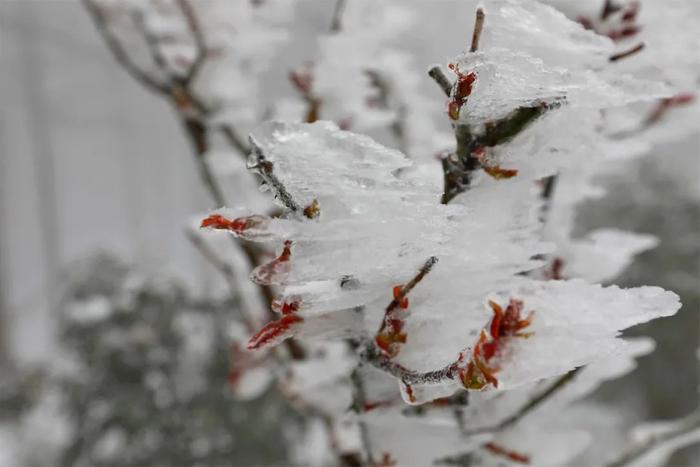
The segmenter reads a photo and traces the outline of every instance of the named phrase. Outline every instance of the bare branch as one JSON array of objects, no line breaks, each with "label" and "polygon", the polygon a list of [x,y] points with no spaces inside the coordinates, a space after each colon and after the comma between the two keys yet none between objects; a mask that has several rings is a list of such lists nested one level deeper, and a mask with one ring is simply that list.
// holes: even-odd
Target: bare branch
[{"label": "bare branch", "polygon": [[160,82],[152,76],[146,71],[141,69],[127,54],[118,38],[113,34],[106,22],[103,10],[92,0],[83,0],[83,4],[90,15],[97,29],[116,61],[137,81],[153,92],[169,95],[170,90],[168,85]]},{"label": "bare branch", "polygon": [[438,85],[446,96],[450,98],[452,88],[452,84],[445,74],[442,69],[439,65],[435,65],[429,69],[428,74]]},{"label": "bare branch", "polygon": [[[145,23],[144,14],[138,10],[133,10],[131,14],[132,21],[145,43],[151,57],[154,63],[162,73],[166,76],[171,84],[173,79],[173,74],[170,68],[159,44],[159,39],[150,31]],[[173,87],[169,83],[168,88]]]},{"label": "bare branch", "polygon": [[177,3],[186,21],[195,43],[196,51],[196,56],[183,81],[184,86],[190,83],[196,78],[198,73],[206,62],[207,54],[206,42],[195,11],[191,4],[188,0],[177,0]]},{"label": "bare branch", "polygon": [[470,52],[477,52],[482,32],[485,19],[485,14],[482,8],[478,8],[476,11],[475,21],[472,38],[470,49]]}]

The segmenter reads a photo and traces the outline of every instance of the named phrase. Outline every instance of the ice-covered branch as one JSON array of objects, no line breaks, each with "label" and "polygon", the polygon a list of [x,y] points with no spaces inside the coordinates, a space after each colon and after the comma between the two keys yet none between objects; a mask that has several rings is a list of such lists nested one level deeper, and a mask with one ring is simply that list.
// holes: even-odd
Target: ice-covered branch
[{"label": "ice-covered branch", "polygon": [[406,343],[406,334],[403,330],[406,321],[400,316],[401,310],[408,308],[408,300],[407,296],[410,292],[430,271],[438,261],[437,257],[431,256],[424,264],[416,275],[408,283],[403,286],[395,286],[393,290],[394,297],[387,307],[379,329],[375,336],[375,344],[388,356],[393,357],[398,354],[400,348],[399,344]]},{"label": "ice-covered branch", "polygon": [[624,467],[633,464],[647,455],[659,450],[668,449],[674,450],[685,445],[696,443],[700,440],[700,410],[696,410],[694,413],[682,419],[672,423],[671,427],[663,430],[640,441],[623,453],[617,458],[606,464],[604,467]]},{"label": "ice-covered branch", "polygon": [[271,161],[267,160],[260,145],[256,143],[255,138],[251,134],[249,140],[252,150],[248,163],[248,168],[256,171],[274,191],[276,196],[288,210],[299,215],[302,209],[289,192],[284,185],[274,173],[274,165]]},{"label": "ice-covered branch", "polygon": [[[473,172],[478,169],[484,167],[479,157],[485,148],[490,148],[506,143],[526,129],[547,111],[555,106],[542,103],[534,106],[516,109],[511,115],[486,126],[485,131],[481,134],[474,134],[470,124],[455,124],[456,152],[443,158],[444,190],[441,203],[446,205],[456,196],[469,188]],[[509,177],[516,174],[506,174],[501,168],[496,168],[495,176]]]},{"label": "ice-covered branch", "polygon": [[385,311],[385,316],[391,313],[399,307],[401,307],[406,297],[410,292],[431,270],[438,261],[438,257],[431,256],[420,269],[419,271],[408,283],[403,286],[398,288],[394,298],[387,307]]},{"label": "ice-covered branch", "polygon": [[421,372],[409,369],[393,360],[385,355],[369,340],[365,340],[360,342],[359,351],[359,355],[362,360],[375,367],[393,376],[408,385],[419,384],[436,384],[454,380],[459,372],[459,362],[456,361],[440,369]]}]

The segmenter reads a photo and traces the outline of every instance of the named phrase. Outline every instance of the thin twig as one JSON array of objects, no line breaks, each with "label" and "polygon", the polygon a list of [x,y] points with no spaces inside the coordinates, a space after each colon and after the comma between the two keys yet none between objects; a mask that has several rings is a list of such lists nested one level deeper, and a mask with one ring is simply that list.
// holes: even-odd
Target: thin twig
[{"label": "thin twig", "polygon": [[408,144],[406,140],[406,119],[407,109],[405,104],[402,100],[402,96],[397,95],[391,82],[384,77],[382,73],[377,70],[369,69],[364,72],[369,78],[372,86],[377,89],[376,103],[378,107],[389,110],[393,108],[396,116],[390,126],[390,129],[396,141],[398,149],[403,153],[408,156]]},{"label": "thin twig", "polygon": [[456,412],[458,411],[462,412],[461,414],[455,413],[458,422],[461,426],[462,422],[463,408],[468,406],[469,396],[469,391],[460,391],[450,396],[445,397],[423,404],[405,407],[402,411],[402,415],[413,416],[424,416],[427,412],[435,410],[445,410],[446,408],[450,408]]},{"label": "thin twig", "polygon": [[[101,11],[91,0],[83,0],[86,7],[95,21],[98,28],[110,49],[119,63],[123,65],[138,81],[161,94],[167,95],[171,99],[175,99],[174,89],[179,89],[188,106],[175,105],[183,124],[192,147],[200,176],[206,189],[217,207],[226,206],[225,197],[205,157],[208,147],[208,138],[209,130],[204,120],[210,111],[191,91],[189,86],[175,86],[171,83],[166,85],[158,83],[133,64],[117,39],[109,32]],[[231,237],[235,244],[243,253],[252,266],[259,264],[260,260],[258,252],[252,245],[244,241],[239,241]],[[234,129],[230,126],[225,126],[221,128],[229,143],[244,155],[248,152],[246,147],[240,143]],[[295,340],[288,339],[285,344],[291,357],[295,359],[302,359],[305,353]],[[273,291],[268,287],[261,287],[261,292],[266,303],[271,303],[274,297]],[[197,117],[188,114],[190,107],[196,111]],[[194,18],[193,10],[187,10],[189,14]],[[270,315],[274,316],[273,311],[269,310]]]},{"label": "thin twig", "polygon": [[[361,361],[353,371],[350,378],[353,389],[353,408],[358,415],[362,412],[366,402],[366,393],[363,380],[360,372],[362,364]],[[358,420],[358,425],[362,445],[364,453],[364,458],[367,465],[373,465],[374,463],[371,446],[370,438],[366,423],[362,420]]]},{"label": "thin twig", "polygon": [[192,146],[196,164],[202,181],[217,208],[226,206],[225,198],[222,190],[213,174],[206,158],[206,153],[208,149],[208,132],[206,126],[197,119],[183,117],[183,125],[189,140]]},{"label": "thin twig", "polygon": [[330,30],[331,33],[335,33],[339,32],[342,28],[342,17],[346,6],[347,0],[336,0],[331,23]]},{"label": "thin twig", "polygon": [[471,452],[467,453],[449,456],[437,459],[434,461],[434,465],[446,465],[464,467],[472,467],[474,460],[474,454]]},{"label": "thin twig", "polygon": [[429,69],[428,74],[438,85],[443,92],[447,97],[450,97],[453,85],[447,77],[439,65],[435,65]]},{"label": "thin twig", "polygon": [[540,195],[543,202],[541,208],[540,219],[543,226],[546,222],[552,205],[552,201],[556,187],[558,178],[557,173],[546,177],[541,180],[542,190]]},{"label": "thin twig", "polygon": [[431,271],[434,266],[438,262],[438,258],[432,255],[424,264],[416,275],[405,285],[401,289],[397,295],[388,305],[385,311],[385,315],[389,314],[399,306],[401,302],[416,285],[421,282],[424,277]]},{"label": "thin twig", "polygon": [[609,57],[609,62],[615,62],[620,60],[631,56],[643,50],[645,46],[645,43],[640,43],[635,46],[627,50],[613,55]]},{"label": "thin twig", "polygon": [[198,73],[205,63],[207,55],[207,51],[205,39],[196,14],[192,6],[188,0],[177,0],[177,3],[184,17],[195,42],[196,52],[195,58],[186,75],[182,84],[187,85],[195,79]]},{"label": "thin twig", "polygon": [[390,352],[394,349],[395,344],[389,343],[382,339],[386,334],[387,328],[389,328],[389,334],[394,335],[400,335],[400,329],[397,329],[394,323],[398,321],[402,323],[404,322],[403,318],[399,317],[397,311],[401,307],[405,308],[407,305],[403,304],[405,298],[412,289],[429,273],[432,268],[438,261],[437,257],[431,256],[420,269],[416,276],[405,285],[394,289],[394,297],[387,307],[379,328],[376,335],[375,344],[386,352]]},{"label": "thin twig", "polygon": [[606,20],[609,16],[617,11],[619,11],[621,7],[617,5],[611,0],[605,0],[600,16],[601,20]]},{"label": "thin twig", "polygon": [[532,398],[514,413],[494,426],[482,428],[475,430],[465,432],[466,435],[473,435],[482,433],[495,432],[501,431],[515,424],[542,404],[572,381],[583,367],[579,367],[563,375],[556,380],[546,389]]},{"label": "thin twig", "polygon": [[[191,231],[190,229],[186,229],[185,234],[188,239],[192,244],[209,263],[222,274],[226,281],[231,296],[234,297],[238,294],[238,286],[235,273],[233,267],[229,264],[221,259],[217,253],[195,232]],[[249,333],[256,331],[257,324],[253,322],[251,318],[244,313],[242,308],[236,307],[240,319],[244,324]]]},{"label": "thin twig", "polygon": [[168,85],[157,80],[133,62],[122,46],[120,42],[106,23],[103,10],[92,0],[82,0],[85,7],[108,48],[117,62],[137,81],[143,85],[148,89],[156,93],[170,95],[170,90]]},{"label": "thin twig", "polygon": [[359,354],[361,359],[371,365],[391,375],[409,385],[416,384],[435,384],[447,381],[452,380],[457,376],[459,368],[459,362],[454,362],[442,368],[424,372],[420,372],[409,369],[395,362],[390,358],[384,355],[376,346],[373,341],[368,340],[364,340],[359,347]]},{"label": "thin twig", "polygon": [[478,49],[481,36],[485,19],[485,14],[482,8],[478,8],[476,11],[475,22],[474,27],[470,49],[470,52],[476,52]]},{"label": "thin twig", "polygon": [[668,432],[656,435],[644,440],[643,442],[632,447],[623,453],[616,459],[606,464],[605,467],[623,467],[637,460],[656,449],[661,447],[665,444],[673,441],[695,430],[700,430],[700,408],[692,414],[681,420],[678,427]]},{"label": "thin twig", "polygon": [[559,176],[556,174],[545,177],[542,181],[542,185],[543,183],[541,195],[542,199],[547,200],[551,200],[553,197],[558,177]]},{"label": "thin twig", "polygon": [[409,145],[406,137],[407,130],[406,132],[407,110],[406,105],[401,104],[396,107],[396,117],[392,123],[390,129],[396,141],[397,147],[402,153],[408,157],[411,157]]},{"label": "thin twig", "polygon": [[145,43],[153,62],[157,67],[167,78],[171,83],[174,76],[163,53],[159,43],[159,39],[147,27],[143,13],[141,10],[133,9],[131,15],[132,21],[136,29],[142,37]]},{"label": "thin twig", "polygon": [[251,134],[249,141],[252,148],[251,158],[247,168],[256,170],[273,189],[284,206],[294,213],[301,213],[301,208],[297,203],[281,181],[277,177],[274,173],[274,166],[272,162],[267,160],[261,148],[256,142]]},{"label": "thin twig", "polygon": [[246,143],[244,139],[239,136],[234,128],[230,125],[222,125],[220,129],[229,144],[234,148],[242,155],[247,156],[251,151],[251,147]]}]

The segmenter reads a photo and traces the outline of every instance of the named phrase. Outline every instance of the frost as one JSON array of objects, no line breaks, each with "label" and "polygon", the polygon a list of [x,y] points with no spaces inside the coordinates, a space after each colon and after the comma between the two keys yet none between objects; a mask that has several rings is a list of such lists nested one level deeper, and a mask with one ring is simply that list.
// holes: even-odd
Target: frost
[{"label": "frost", "polygon": [[[270,282],[281,285],[282,302],[295,304],[292,312],[262,329],[256,338],[275,343],[294,334],[304,338],[371,337],[376,331],[398,285],[407,284],[430,255],[439,260],[401,304],[403,342],[393,358],[398,365],[420,372],[455,365],[462,368],[476,357],[478,336],[493,317],[487,298],[503,305],[510,299],[522,300],[525,313],[532,312],[531,323],[522,331],[527,337],[504,336],[490,365],[499,380],[490,385],[503,390],[556,375],[625,350],[624,342],[616,338],[620,330],[654,318],[673,314],[679,306],[677,296],[657,288],[622,289],[592,285],[579,280],[543,282],[514,275],[542,264],[530,258],[549,251],[549,246],[537,240],[539,204],[527,179],[504,182],[482,180],[450,206],[437,204],[437,187],[411,173],[401,174],[411,163],[399,153],[382,147],[368,138],[340,130],[333,124],[322,122],[311,124],[269,123],[251,135],[258,149],[252,157],[254,167],[264,164],[270,182],[281,203],[291,210],[288,218],[272,221],[269,234],[256,237],[259,241],[284,240],[285,246],[277,259],[267,265]],[[426,390],[416,383],[404,388],[411,402],[428,401],[456,388],[460,382],[453,372],[442,389]],[[592,237],[600,249],[620,238],[619,234],[602,232]],[[318,202],[319,216],[309,220],[301,215],[300,207]],[[627,260],[627,251],[621,251],[617,260],[610,258],[610,269],[619,269]],[[649,247],[649,238],[627,247],[633,251]],[[557,352],[558,360],[552,361],[551,352]],[[284,272],[277,266],[283,257]]]}]

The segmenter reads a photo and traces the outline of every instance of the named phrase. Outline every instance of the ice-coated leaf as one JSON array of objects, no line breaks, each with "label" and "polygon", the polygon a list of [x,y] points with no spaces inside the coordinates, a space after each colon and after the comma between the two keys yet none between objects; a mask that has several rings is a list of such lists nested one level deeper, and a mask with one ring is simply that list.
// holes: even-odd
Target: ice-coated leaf
[{"label": "ice-coated leaf", "polygon": [[[287,206],[314,206],[314,216],[301,216],[298,208],[285,219],[271,221],[269,235],[263,232],[258,240],[285,240],[281,256],[254,272],[257,281],[271,271],[271,282],[282,286],[277,311],[285,313],[284,303],[293,304],[293,313],[265,326],[250,343],[258,348],[293,335],[303,338],[360,337],[374,341],[386,310],[400,288],[414,277],[428,257],[436,257],[438,261],[394,313],[401,345],[387,356],[403,367],[420,372],[446,367],[460,359],[464,371],[481,361],[479,374],[489,381],[484,389],[508,389],[560,374],[625,350],[625,342],[616,337],[622,329],[658,317],[673,314],[679,306],[675,295],[656,288],[623,289],[591,285],[581,280],[544,282],[517,276],[541,264],[532,258],[550,251],[549,246],[538,240],[540,207],[534,182],[538,170],[527,170],[525,176],[503,181],[477,178],[472,189],[447,206],[438,203],[439,188],[416,173],[404,171],[411,164],[403,155],[329,123],[297,124],[275,122],[262,125],[251,137],[258,148],[256,164],[263,158],[268,176],[274,175],[272,186],[279,196],[282,185]],[[637,245],[615,246],[621,236],[605,230],[591,237],[601,249],[610,248],[611,268],[618,269],[628,260],[629,251],[649,247],[649,239],[641,238]],[[511,298],[522,302],[522,324],[496,337],[492,307],[486,307],[489,298],[505,308]],[[455,373],[441,385],[403,384],[404,400],[422,402],[447,395],[462,383]],[[484,388],[483,384],[470,383],[470,389]],[[561,159],[564,166],[573,159]],[[276,271],[284,262],[284,272]]]},{"label": "ice-coated leaf", "polygon": [[609,71],[604,66],[613,49],[612,41],[583,28],[552,8],[530,0],[497,0],[485,6],[488,17],[488,27],[484,29],[484,39],[479,51],[466,53],[453,61],[462,73],[472,72],[476,74],[476,81],[471,94],[460,113],[460,122],[473,125],[505,117],[519,107],[546,104],[567,105],[579,108],[602,108],[619,106],[642,100],[650,100],[668,95],[670,91],[658,82],[640,80],[631,76]]},{"label": "ice-coated leaf", "polygon": [[[547,245],[537,241],[537,198],[528,181],[503,185],[489,183],[464,195],[461,201],[448,206],[439,204],[439,188],[417,176],[403,177],[399,170],[410,166],[410,162],[399,153],[385,148],[366,137],[342,131],[329,122],[311,124],[269,123],[258,129],[253,136],[276,176],[299,207],[317,200],[320,212],[317,219],[275,221],[272,237],[291,239],[289,271],[282,281],[282,296],[297,296],[300,300],[299,313],[305,320],[299,331],[308,332],[313,327],[327,335],[375,328],[392,297],[393,286],[406,283],[430,255],[441,260],[411,295],[409,327],[426,325],[425,320],[437,324],[478,303],[486,291],[503,284],[515,273],[535,267],[540,263],[531,259],[534,254],[547,251]],[[455,355],[464,345],[465,337],[462,333],[456,343],[449,341],[441,355]],[[479,326],[478,317],[474,317],[472,328]],[[472,287],[460,287],[461,283],[471,283]]]},{"label": "ice-coated leaf", "polygon": [[[499,381],[506,387],[512,382],[520,383],[552,376],[621,352],[626,343],[617,336],[622,329],[660,317],[673,315],[680,307],[678,296],[657,287],[642,287],[630,289],[621,289],[615,286],[604,287],[587,283],[581,280],[529,282],[503,295],[516,296],[524,302],[526,310],[531,310],[535,313],[528,331],[534,333],[530,339],[513,339],[510,360],[499,373]],[[554,351],[558,357],[554,360],[550,357]]]}]

